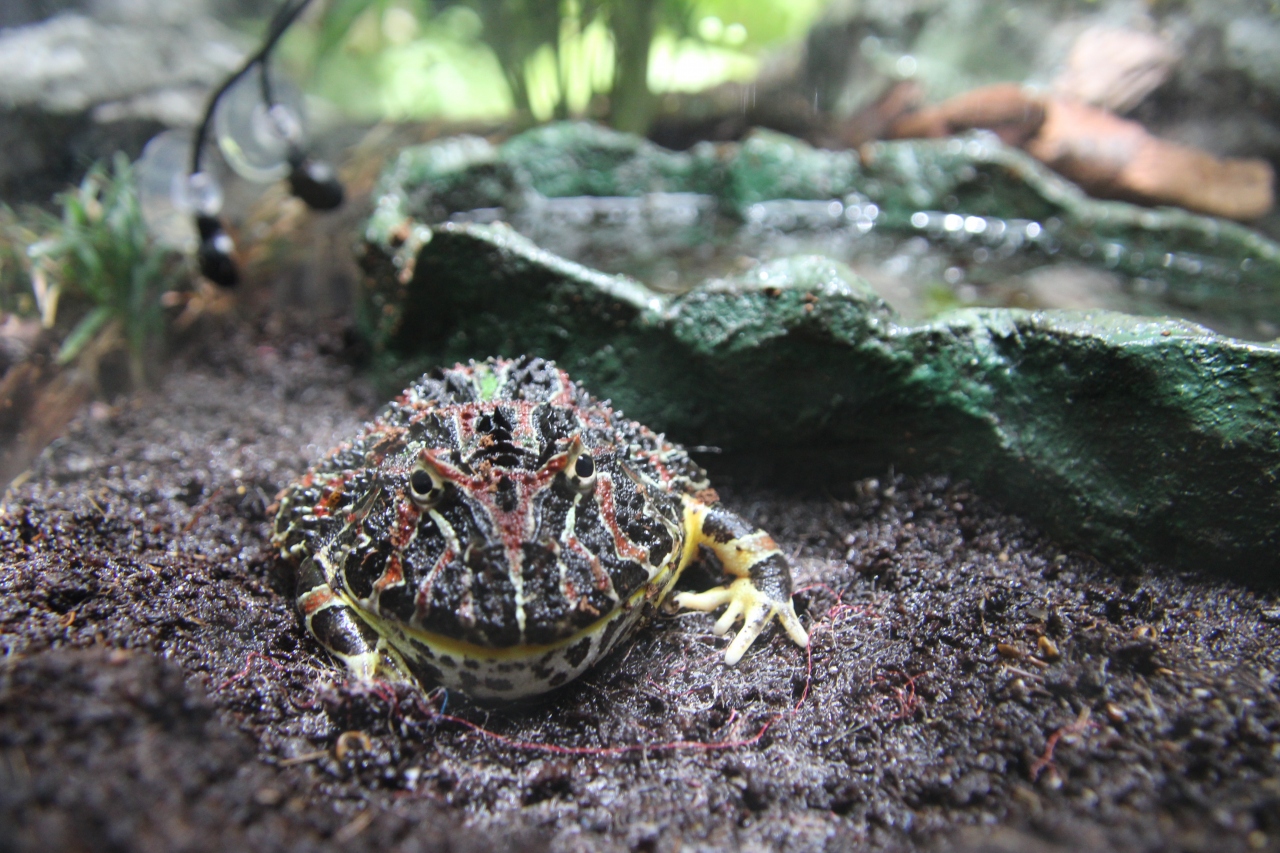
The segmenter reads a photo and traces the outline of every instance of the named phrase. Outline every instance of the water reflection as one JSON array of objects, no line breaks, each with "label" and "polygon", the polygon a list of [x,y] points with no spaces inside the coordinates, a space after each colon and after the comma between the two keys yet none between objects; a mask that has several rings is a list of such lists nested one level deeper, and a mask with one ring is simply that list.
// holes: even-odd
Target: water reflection
[{"label": "water reflection", "polygon": [[[819,254],[848,264],[906,319],[923,320],[955,307],[998,307],[1104,309],[1146,314],[1171,314],[1195,320],[1227,334],[1254,339],[1274,339],[1278,330],[1270,323],[1171,300],[1169,286],[1157,275],[1160,268],[1227,281],[1238,280],[1239,272],[1221,261],[1187,253],[1167,252],[1157,261],[1114,241],[1062,240],[1062,221],[976,216],[938,210],[916,210],[902,222],[886,223],[879,206],[858,192],[837,200],[772,200],[749,205],[740,217],[722,209],[714,196],[691,193],[653,193],[637,197],[587,197],[545,198],[533,193],[518,209],[486,208],[453,215],[453,221],[486,222],[502,220],[549,251],[601,270],[633,276],[661,293],[683,293],[703,280],[741,274],[764,262],[799,254]],[[1125,272],[1142,268],[1142,276]]]}]

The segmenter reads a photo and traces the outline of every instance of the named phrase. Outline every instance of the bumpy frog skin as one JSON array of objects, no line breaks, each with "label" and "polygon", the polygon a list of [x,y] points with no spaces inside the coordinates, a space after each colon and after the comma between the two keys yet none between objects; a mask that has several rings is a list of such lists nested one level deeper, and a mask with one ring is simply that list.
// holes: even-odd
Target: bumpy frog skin
[{"label": "bumpy frog skin", "polygon": [[308,631],[359,679],[388,678],[460,690],[479,700],[514,699],[549,691],[577,677],[650,617],[704,545],[717,556],[728,577],[724,587],[674,596],[679,607],[708,611],[727,605],[714,630],[724,635],[740,618],[745,621],[724,655],[734,665],[774,617],[801,647],[808,639],[791,603],[792,579],[787,561],[770,536],[720,506],[701,470],[682,449],[589,396],[549,361],[526,358],[460,365],[426,374],[386,407],[351,443],[341,445],[281,495],[273,541],[296,566],[297,604]]}]

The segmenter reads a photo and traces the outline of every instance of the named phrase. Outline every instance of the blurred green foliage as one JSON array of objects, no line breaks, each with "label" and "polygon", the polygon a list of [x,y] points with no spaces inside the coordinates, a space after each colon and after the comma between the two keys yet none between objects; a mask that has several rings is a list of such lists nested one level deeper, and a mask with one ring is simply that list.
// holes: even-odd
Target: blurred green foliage
[{"label": "blurred green foliage", "polygon": [[46,327],[54,327],[60,319],[71,321],[56,358],[61,365],[74,360],[97,335],[119,332],[128,350],[134,384],[144,381],[146,356],[159,341],[164,329],[161,294],[180,279],[182,256],[158,246],[149,235],[140,207],[133,171],[127,156],[118,152],[110,168],[101,162],[92,166],[78,186],[55,197],[61,216],[38,210],[20,216],[6,209],[0,215],[0,280],[5,310],[38,314]]},{"label": "blurred green foliage", "polygon": [[40,238],[26,217],[20,216],[7,206],[0,203],[0,312],[29,316],[36,313],[36,305],[30,275],[30,264],[26,248]]},{"label": "blurred green foliage", "polygon": [[579,116],[604,119],[619,129],[643,132],[654,114],[657,95],[667,91],[694,91],[730,80],[749,81],[756,73],[761,52],[802,36],[830,0],[391,0],[333,0],[324,14],[297,27],[283,46],[282,57],[296,68],[312,68],[310,89],[355,118],[476,120],[514,118],[518,124]]}]

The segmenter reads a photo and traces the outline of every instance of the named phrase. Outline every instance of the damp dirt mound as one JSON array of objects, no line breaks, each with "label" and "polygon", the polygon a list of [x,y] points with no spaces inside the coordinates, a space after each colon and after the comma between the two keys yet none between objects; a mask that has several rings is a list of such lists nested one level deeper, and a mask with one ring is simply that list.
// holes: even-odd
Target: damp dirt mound
[{"label": "damp dirt mound", "polygon": [[478,708],[457,694],[348,683],[297,623],[289,578],[268,547],[269,509],[281,487],[373,413],[380,399],[339,357],[335,335],[277,341],[241,332],[179,360],[159,390],[89,409],[5,496],[0,535],[0,850],[462,850],[895,849],[1280,849],[1280,604],[1273,590],[1249,590],[1206,576],[1116,570],[1060,548],[1022,521],[946,478],[885,475],[829,489],[781,493],[716,470],[716,457],[703,458],[728,504],[773,533],[797,564],[797,605],[813,637],[807,653],[773,629],[736,669],[724,667],[708,614],[671,615],[658,621],[576,683],[536,703]]}]

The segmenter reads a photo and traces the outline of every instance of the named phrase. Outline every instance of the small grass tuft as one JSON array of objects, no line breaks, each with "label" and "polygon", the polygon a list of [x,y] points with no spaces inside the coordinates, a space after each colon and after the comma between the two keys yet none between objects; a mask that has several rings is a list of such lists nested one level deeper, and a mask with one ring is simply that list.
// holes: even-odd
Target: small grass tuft
[{"label": "small grass tuft", "polygon": [[147,358],[163,342],[164,318],[161,294],[181,280],[185,272],[182,256],[157,244],[149,233],[142,213],[131,164],[125,154],[117,153],[110,167],[98,162],[87,172],[79,186],[55,197],[62,216],[43,215],[34,230],[44,236],[27,246],[30,279],[36,304],[45,327],[52,327],[57,319],[59,302],[65,298],[76,319],[61,344],[55,361],[67,365],[85,350],[86,346],[101,335],[120,334],[129,353],[131,377],[136,388],[145,382]]}]

